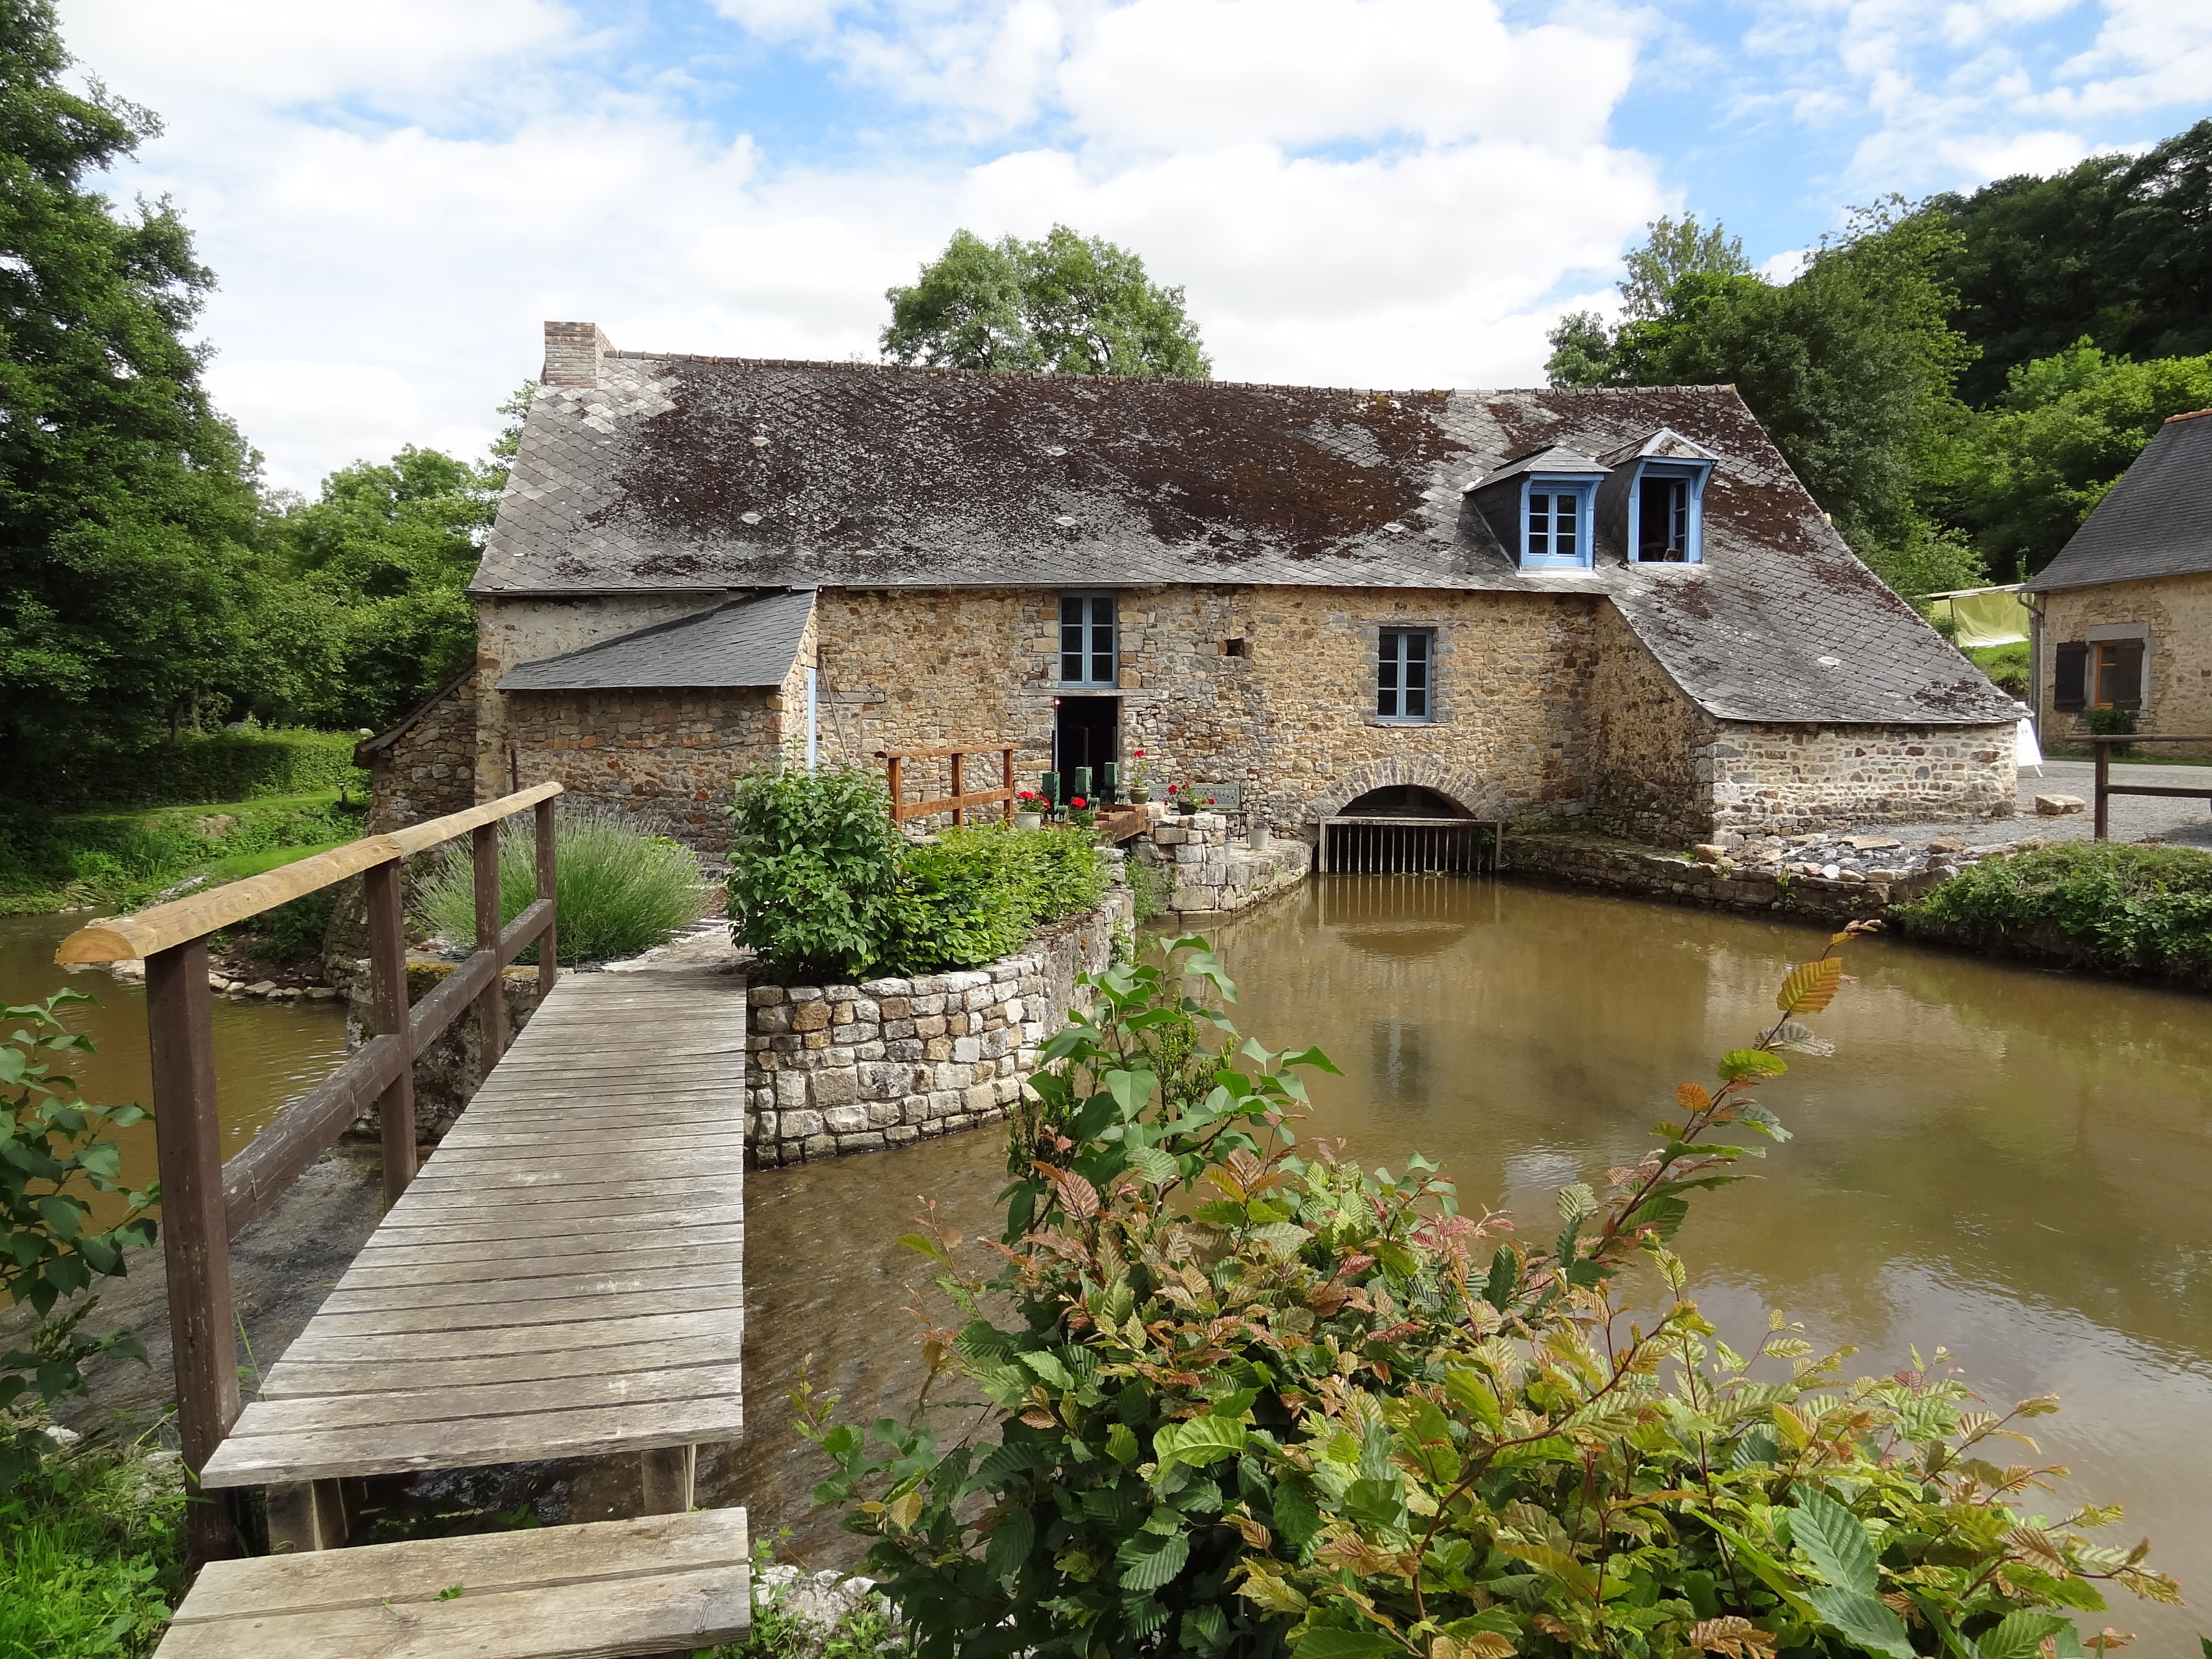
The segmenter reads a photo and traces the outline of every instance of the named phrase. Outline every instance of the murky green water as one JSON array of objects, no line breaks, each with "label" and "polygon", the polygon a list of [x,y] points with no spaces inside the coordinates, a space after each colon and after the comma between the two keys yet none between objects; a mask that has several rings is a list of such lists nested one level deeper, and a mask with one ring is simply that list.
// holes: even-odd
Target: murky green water
[{"label": "murky green water", "polygon": [[[0,1006],[42,1002],[56,990],[69,989],[92,994],[97,1005],[73,1004],[62,1016],[70,1028],[92,1037],[97,1052],[72,1064],[87,1101],[95,1103],[152,1103],[143,985],[119,983],[100,969],[70,972],[55,965],[52,957],[61,939],[89,918],[81,915],[0,917]],[[328,1075],[345,1058],[345,1016],[336,1003],[287,1005],[234,1002],[219,998],[213,1002],[212,1025],[224,1158],[233,1156],[276,1115]],[[157,1164],[149,1122],[120,1133],[125,1177],[134,1182],[155,1179]]]},{"label": "murky green water", "polygon": [[[2047,1460],[2073,1465],[2077,1493],[2125,1502],[2129,1540],[2148,1531],[2160,1564],[2212,1598],[2212,1004],[2199,998],[2059,975],[1877,939],[1850,949],[1851,983],[1818,1024],[1839,1047],[1833,1058],[1796,1057],[1765,1098],[1796,1133],[1746,1182],[1699,1200],[1680,1240],[1698,1299],[1724,1328],[1753,1331],[1778,1307],[1827,1341],[1857,1343],[1863,1369],[1881,1371],[1942,1343],[1995,1403],[2055,1390],[2066,1409],[2039,1424]],[[1273,1048],[1320,1043],[1348,1075],[1316,1080],[1311,1132],[1344,1138],[1362,1161],[1397,1165],[1414,1148],[1442,1162],[1464,1198],[1547,1218],[1553,1188],[1635,1156],[1680,1079],[1710,1077],[1711,1058],[1772,1018],[1772,994],[1788,962],[1818,952],[1825,931],[1571,893],[1452,880],[1339,878],[1212,931],[1242,989],[1239,1025]],[[941,1198],[969,1234],[988,1229],[1002,1155],[998,1134],[985,1130],[913,1150],[754,1176],[750,1188],[749,1410],[755,1437],[731,1472],[761,1526],[796,1525],[803,1554],[843,1559],[852,1542],[805,1512],[817,1462],[787,1435],[782,1395],[803,1353],[863,1416],[902,1407],[914,1376],[901,1326],[919,1263],[892,1246],[921,1193]],[[2179,1651],[2198,1619],[2130,1604],[2110,1620],[2145,1638],[2141,1651]]]}]

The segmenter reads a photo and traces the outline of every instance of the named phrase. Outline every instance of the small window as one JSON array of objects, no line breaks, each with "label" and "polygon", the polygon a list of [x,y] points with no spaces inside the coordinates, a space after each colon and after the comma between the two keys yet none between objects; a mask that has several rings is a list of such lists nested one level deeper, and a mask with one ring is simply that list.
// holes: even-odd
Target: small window
[{"label": "small window", "polygon": [[2060,712],[2081,711],[2086,705],[2087,647],[2080,642],[2065,642],[2056,646],[2051,706]]},{"label": "small window", "polygon": [[1068,594],[1060,598],[1060,680],[1065,685],[1114,686],[1117,680],[1116,621],[1115,598],[1109,594]]},{"label": "small window", "polygon": [[1581,568],[1591,565],[1591,535],[1595,484],[1538,477],[1530,480],[1524,495],[1521,563],[1525,568]]},{"label": "small window", "polygon": [[1425,629],[1385,629],[1380,631],[1376,705],[1377,717],[1382,720],[1408,722],[1428,722],[1431,718],[1432,633]]},{"label": "small window", "polygon": [[2095,646],[2095,707],[2119,709],[2136,709],[2141,707],[2144,642],[2137,638],[2099,642]]},{"label": "small window", "polygon": [[1241,637],[1231,637],[1222,641],[1221,653],[1224,657],[1242,658],[1247,655],[1245,638]]}]

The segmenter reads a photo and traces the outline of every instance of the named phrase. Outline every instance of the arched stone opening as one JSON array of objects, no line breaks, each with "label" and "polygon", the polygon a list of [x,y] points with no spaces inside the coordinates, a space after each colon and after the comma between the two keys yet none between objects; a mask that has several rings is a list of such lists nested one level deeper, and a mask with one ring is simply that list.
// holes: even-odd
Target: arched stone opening
[{"label": "arched stone opening", "polygon": [[[1433,756],[1385,758],[1346,769],[1328,781],[1309,799],[1303,816],[1307,824],[1317,826],[1322,820],[1348,815],[1352,804],[1380,792],[1413,789],[1443,803],[1448,817],[1492,819],[1504,816],[1496,790],[1473,770]],[[1375,816],[1399,816],[1395,812],[1376,812]],[[1405,816],[1430,816],[1415,811]]]},{"label": "arched stone opening", "polygon": [[1346,803],[1338,816],[1405,818],[1462,819],[1473,816],[1463,805],[1422,785],[1400,784],[1372,789]]}]

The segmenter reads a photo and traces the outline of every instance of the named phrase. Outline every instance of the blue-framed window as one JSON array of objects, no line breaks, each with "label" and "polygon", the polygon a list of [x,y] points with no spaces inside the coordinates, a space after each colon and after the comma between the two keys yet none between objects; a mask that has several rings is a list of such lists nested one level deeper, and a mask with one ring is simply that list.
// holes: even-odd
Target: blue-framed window
[{"label": "blue-framed window", "polygon": [[1522,494],[1522,567],[1534,568],[1580,568],[1592,566],[1595,479],[1534,475],[1527,481]]},{"label": "blue-framed window", "polygon": [[1431,629],[1385,629],[1379,630],[1376,702],[1377,719],[1404,723],[1427,723],[1432,720],[1432,678],[1435,639]]},{"label": "blue-framed window", "polygon": [[1069,593],[1060,596],[1060,683],[1065,686],[1113,687],[1118,683],[1116,598],[1112,593]]},{"label": "blue-framed window", "polygon": [[1648,563],[1697,563],[1702,559],[1702,491],[1710,467],[1698,463],[1644,462],[1632,485],[1629,501],[1628,552],[1631,562]]}]

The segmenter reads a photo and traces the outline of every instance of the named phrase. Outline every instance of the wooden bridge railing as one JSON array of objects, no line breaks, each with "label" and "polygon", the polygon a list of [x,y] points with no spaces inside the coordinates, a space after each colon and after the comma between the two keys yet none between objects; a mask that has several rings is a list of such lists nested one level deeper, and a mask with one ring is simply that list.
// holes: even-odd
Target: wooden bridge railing
[{"label": "wooden bridge railing", "polygon": [[[892,821],[896,823],[950,811],[956,824],[965,824],[968,808],[1002,803],[1005,820],[1011,823],[1014,809],[1016,745],[969,745],[941,748],[876,751],[876,757],[887,762]],[[903,799],[903,763],[912,760],[950,758],[951,794],[933,799],[907,804]],[[994,755],[1000,757],[1001,786],[998,788],[963,793],[963,763],[966,756]]]},{"label": "wooden bridge railing", "polygon": [[[228,1246],[374,1102],[380,1118],[386,1203],[403,1193],[416,1172],[412,1078],[414,1057],[474,1002],[481,1025],[485,1072],[496,1063],[508,1040],[500,970],[537,941],[541,996],[557,978],[553,800],[562,787],[550,781],[482,805],[348,845],[199,895],[84,927],[64,940],[55,959],[66,965],[143,957],[165,1259],[182,1455],[195,1480],[241,1410]],[[338,1069],[225,1164],[217,1113],[207,935],[357,873],[365,875],[372,994],[368,1041]],[[400,878],[403,860],[466,833],[472,834],[477,951],[410,1012]],[[502,818],[535,807],[538,899],[503,929],[499,925],[498,836]],[[196,1563],[234,1554],[233,1531],[226,1504],[204,1501],[191,1504],[191,1552]]]},{"label": "wooden bridge railing", "polygon": [[2212,744],[2212,734],[2130,734],[2094,735],[2091,739],[2094,748],[2094,839],[2101,842],[2108,838],[2110,795],[2127,795],[2205,799],[2212,803],[2212,784],[2197,787],[2115,785],[2109,779],[2112,745],[2162,742]]}]

